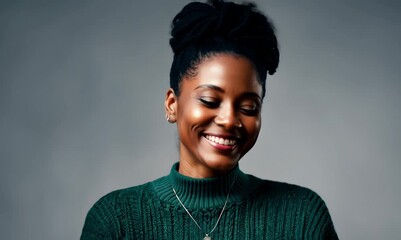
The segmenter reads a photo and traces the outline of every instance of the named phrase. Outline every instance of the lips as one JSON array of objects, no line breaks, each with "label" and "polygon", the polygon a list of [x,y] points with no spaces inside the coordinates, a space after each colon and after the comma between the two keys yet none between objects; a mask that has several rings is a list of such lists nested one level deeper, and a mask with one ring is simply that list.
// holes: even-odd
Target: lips
[{"label": "lips", "polygon": [[236,145],[237,141],[234,139],[225,138],[211,135],[205,135],[205,138],[209,141],[216,144],[227,146],[232,146]]}]

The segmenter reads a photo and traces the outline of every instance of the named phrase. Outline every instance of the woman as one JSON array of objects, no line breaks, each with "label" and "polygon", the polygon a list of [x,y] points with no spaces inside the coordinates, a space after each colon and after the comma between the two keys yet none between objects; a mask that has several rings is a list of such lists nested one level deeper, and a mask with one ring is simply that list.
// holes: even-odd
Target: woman
[{"label": "woman", "polygon": [[238,166],[238,162],[253,146],[257,139],[261,125],[261,109],[265,91],[266,75],[274,73],[278,65],[279,59],[276,37],[272,25],[263,14],[259,13],[252,4],[241,5],[216,0],[208,3],[190,3],[174,18],[170,43],[175,54],[170,73],[170,88],[167,92],[165,102],[166,120],[177,125],[179,140],[179,162],[174,164],[169,175],[143,185],[112,192],[99,200],[88,213],[82,234],[81,239],[300,239],[338,239],[328,211],[322,199],[313,191],[299,186],[265,180],[243,173]]}]

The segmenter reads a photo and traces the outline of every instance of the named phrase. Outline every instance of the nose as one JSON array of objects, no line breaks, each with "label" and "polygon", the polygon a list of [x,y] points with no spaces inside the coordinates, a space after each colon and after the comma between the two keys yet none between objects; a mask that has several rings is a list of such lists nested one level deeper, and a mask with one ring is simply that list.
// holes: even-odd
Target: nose
[{"label": "nose", "polygon": [[239,113],[236,110],[235,106],[233,106],[226,104],[228,105],[221,105],[219,110],[214,120],[214,121],[217,125],[222,126],[227,129],[239,128],[243,127],[239,117]]}]

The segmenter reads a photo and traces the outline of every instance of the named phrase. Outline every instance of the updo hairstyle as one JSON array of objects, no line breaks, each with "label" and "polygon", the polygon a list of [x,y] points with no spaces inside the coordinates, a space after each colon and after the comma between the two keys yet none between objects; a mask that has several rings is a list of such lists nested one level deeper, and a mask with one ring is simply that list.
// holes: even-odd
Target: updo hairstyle
[{"label": "updo hairstyle", "polygon": [[265,94],[265,86],[267,73],[274,74],[278,66],[279,60],[279,52],[273,24],[261,13],[256,9],[256,5],[252,3],[237,4],[220,0],[209,0],[207,3],[193,2],[186,5],[173,19],[172,24],[170,44],[174,54],[174,57],[170,72],[170,86],[178,97],[180,93],[180,85],[183,77],[194,77],[197,73],[197,68],[200,63],[207,58],[220,54],[226,53],[245,57],[253,63],[263,89],[263,98]]}]

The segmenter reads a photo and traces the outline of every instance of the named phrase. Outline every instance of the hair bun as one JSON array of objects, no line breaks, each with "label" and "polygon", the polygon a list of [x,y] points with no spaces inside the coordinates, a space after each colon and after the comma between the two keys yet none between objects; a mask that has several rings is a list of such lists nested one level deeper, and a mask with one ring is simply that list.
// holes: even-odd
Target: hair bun
[{"label": "hair bun", "polygon": [[193,2],[185,6],[179,14],[173,19],[171,35],[170,44],[175,54],[181,51],[189,45],[199,42],[206,37],[213,35],[214,31],[213,25],[217,24],[218,16],[217,11],[210,5],[205,4],[197,2]]},{"label": "hair bun", "polygon": [[278,64],[278,56],[277,41],[272,26],[268,21],[264,15],[255,10],[255,5],[251,3],[240,5],[229,2],[224,2],[220,0],[213,0],[208,4],[197,2],[192,2],[185,6],[179,14],[173,19],[172,26],[170,44],[174,53],[177,54],[191,46],[198,46],[214,39],[221,39],[251,49],[258,49],[256,54],[259,55],[258,59],[266,64],[270,75],[273,74]]}]

